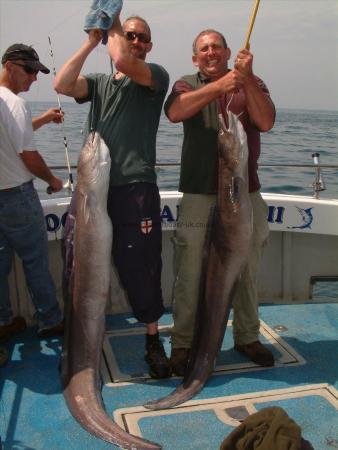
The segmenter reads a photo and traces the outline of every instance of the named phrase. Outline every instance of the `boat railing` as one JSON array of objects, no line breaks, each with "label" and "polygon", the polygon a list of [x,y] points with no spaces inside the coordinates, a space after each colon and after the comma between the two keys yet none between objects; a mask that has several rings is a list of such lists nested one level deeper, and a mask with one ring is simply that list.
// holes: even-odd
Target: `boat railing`
[{"label": "boat railing", "polygon": [[[261,168],[266,167],[285,167],[294,168],[292,167],[299,168],[313,168],[314,166],[310,164],[286,164],[280,163],[282,164],[259,164],[260,169]],[[179,167],[180,163],[178,162],[176,163],[156,163],[155,167],[157,168],[168,167]],[[58,170],[67,169],[67,166],[63,165],[49,165],[50,170]],[[321,164],[320,163],[319,168],[338,169],[338,165],[329,165]],[[77,169],[77,165],[71,165],[70,167],[73,169]]]},{"label": "boat railing", "polygon": [[[259,164],[259,167],[287,167],[291,168],[295,167],[300,168],[313,168],[314,166],[310,164],[286,164],[280,163],[282,164]],[[179,167],[180,163],[178,162],[176,163],[156,163],[155,167],[157,168],[166,167]],[[50,170],[56,170],[67,169],[67,166],[63,165],[49,165]],[[338,165],[329,165],[321,164],[317,167],[323,168],[334,169],[338,169]],[[70,167],[73,169],[77,169],[77,165],[71,165]]]},{"label": "boat railing", "polygon": [[[313,160],[313,164],[308,164],[274,163],[276,164],[270,163],[260,163],[258,168],[288,168],[292,169],[307,168],[315,168],[315,178],[312,184],[313,192],[313,197],[319,200],[319,192],[326,190],[326,187],[321,168],[322,169],[327,169],[338,170],[338,165],[326,164],[320,164],[319,159],[319,153],[314,153],[312,156]],[[167,162],[159,163],[161,162],[155,164],[155,168],[158,169],[173,167],[179,167],[181,163],[177,162]],[[53,165],[48,167],[52,170],[68,170],[68,166],[62,165]],[[77,169],[77,165],[70,165],[70,169]]]}]

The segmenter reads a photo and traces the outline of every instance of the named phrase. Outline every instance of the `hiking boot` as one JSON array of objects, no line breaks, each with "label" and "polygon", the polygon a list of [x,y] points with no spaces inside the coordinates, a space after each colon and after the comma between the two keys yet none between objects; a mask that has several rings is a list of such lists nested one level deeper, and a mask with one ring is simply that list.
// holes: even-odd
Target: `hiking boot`
[{"label": "hiking boot", "polygon": [[149,374],[151,377],[156,379],[167,378],[171,376],[171,370],[168,358],[167,358],[162,342],[158,339],[146,344],[146,350],[145,359],[148,364],[149,368]]},{"label": "hiking boot", "polygon": [[0,326],[0,342],[1,342],[5,341],[26,329],[27,325],[25,319],[22,317],[15,317],[10,324]]},{"label": "hiking boot", "polygon": [[170,363],[173,373],[178,376],[184,376],[186,371],[189,359],[190,349],[188,348],[172,348],[170,360]]},{"label": "hiking boot", "polygon": [[45,328],[38,330],[37,335],[41,338],[47,338],[57,336],[62,336],[64,333],[64,320],[61,321],[61,322],[54,326],[49,328]]},{"label": "hiking boot", "polygon": [[274,366],[274,357],[271,351],[266,347],[259,341],[256,341],[251,343],[243,345],[235,345],[235,350],[246,355],[248,358],[256,364],[267,367]]},{"label": "hiking boot", "polygon": [[8,352],[6,348],[1,346],[0,347],[0,367],[1,367],[5,366],[8,360]]}]

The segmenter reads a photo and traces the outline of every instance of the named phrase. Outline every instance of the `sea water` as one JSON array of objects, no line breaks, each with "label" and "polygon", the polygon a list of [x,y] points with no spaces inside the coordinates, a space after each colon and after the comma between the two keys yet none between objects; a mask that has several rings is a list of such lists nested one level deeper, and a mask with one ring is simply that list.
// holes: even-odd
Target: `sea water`
[{"label": "sea water", "polygon": [[[320,164],[336,166],[332,168],[322,168],[322,175],[326,185],[326,190],[320,193],[321,198],[338,198],[338,111],[298,110],[277,109],[276,121],[272,130],[261,134],[261,152],[259,174],[263,192],[306,195],[313,196],[313,189],[312,185],[315,180],[315,167],[298,167],[302,165],[308,166],[313,164],[312,153],[320,153]],[[66,138],[71,166],[75,165],[84,140],[83,130],[88,112],[88,105],[79,105],[75,103],[65,102],[62,106],[65,113],[65,119],[63,125],[47,124],[35,132],[35,140],[37,148],[50,166],[66,166],[64,138]],[[183,129],[182,124],[172,124],[162,113],[157,138],[157,163],[179,163],[183,136]],[[158,183],[161,190],[178,190],[179,166],[174,167],[161,167],[157,168]],[[313,299],[333,299],[338,297],[338,283],[324,283],[315,284],[313,294]],[[34,116],[48,109],[57,105],[44,102],[35,102],[30,104]],[[46,184],[37,179],[35,183],[41,199],[50,198],[46,193]],[[68,170],[52,170],[55,174],[61,177],[66,181],[68,177]],[[66,196],[70,193],[65,190],[52,195],[53,198]],[[72,173],[76,181],[76,169],[72,169]]]},{"label": "sea water", "polygon": [[[261,134],[261,152],[259,174],[263,192],[290,194],[313,195],[312,185],[315,179],[315,167],[299,167],[313,164],[312,153],[320,153],[320,163],[324,165],[332,165],[338,167],[338,111],[304,110],[297,110],[277,109],[276,121],[272,130]],[[62,106],[65,113],[65,119],[62,125],[49,124],[42,127],[35,132],[36,147],[50,166],[66,166],[64,139],[66,137],[69,154],[70,164],[75,165],[84,140],[83,131],[88,111],[88,104],[80,105],[73,102],[64,102]],[[183,136],[183,129],[182,124],[172,124],[162,113],[157,138],[157,163],[179,163]],[[161,190],[178,190],[179,166],[175,167],[161,167],[157,168],[158,183]],[[320,193],[321,198],[338,198],[338,168],[322,168],[322,175],[326,185],[326,190]],[[33,102],[29,104],[34,116],[51,107],[58,106],[49,102]],[[45,183],[36,180],[36,186],[41,198],[48,198]],[[68,177],[67,170],[53,170],[66,181]],[[68,195],[65,190],[52,196],[62,197]],[[72,169],[73,176],[76,180],[76,169]],[[281,167],[266,167],[266,165],[277,165]]]}]

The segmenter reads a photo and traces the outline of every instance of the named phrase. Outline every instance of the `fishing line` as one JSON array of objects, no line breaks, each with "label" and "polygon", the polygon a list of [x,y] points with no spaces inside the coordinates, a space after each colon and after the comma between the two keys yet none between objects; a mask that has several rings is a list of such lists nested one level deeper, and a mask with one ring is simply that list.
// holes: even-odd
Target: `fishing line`
[{"label": "fishing line", "polygon": [[[73,175],[71,171],[71,168],[69,159],[68,144],[64,126],[64,121],[62,116],[62,118],[61,124],[64,132],[63,140],[64,144],[66,161],[67,162],[68,176],[68,181],[64,186],[64,188],[67,188],[72,194],[74,190],[73,181]],[[54,76],[54,79],[56,76],[56,71],[53,52],[52,48],[51,39],[48,35],[50,54],[52,62],[52,68]],[[58,93],[56,92],[58,103],[60,113],[63,114],[63,111],[61,106],[60,97]],[[52,192],[50,187],[47,188],[47,193],[51,193]]]}]

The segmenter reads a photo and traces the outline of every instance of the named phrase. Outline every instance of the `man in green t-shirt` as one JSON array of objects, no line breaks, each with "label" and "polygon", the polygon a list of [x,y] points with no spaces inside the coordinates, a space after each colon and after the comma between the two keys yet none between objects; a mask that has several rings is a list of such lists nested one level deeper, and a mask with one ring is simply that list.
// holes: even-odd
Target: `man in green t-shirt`
[{"label": "man in green t-shirt", "polygon": [[81,47],[62,67],[55,80],[55,88],[58,92],[73,97],[80,103],[90,101],[91,105],[87,123],[87,133],[93,130],[98,131],[110,150],[111,161],[110,184],[108,203],[108,211],[113,224],[113,258],[121,281],[127,293],[134,315],[140,322],[145,323],[147,329],[145,358],[149,366],[149,374],[155,378],[164,378],[170,376],[171,369],[158,333],[158,320],[164,312],[161,285],[161,237],[160,198],[156,180],[155,166],[156,156],[156,137],[163,102],[168,88],[169,78],[164,68],[156,64],[147,64],[145,60],[152,47],[150,28],[145,20],[138,16],[128,17],[121,28],[120,18],[115,19],[112,27],[108,32],[108,51],[117,71],[111,75],[101,74],[79,75],[86,59],[102,39],[102,30],[90,30],[88,37]]}]

